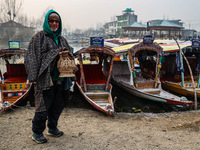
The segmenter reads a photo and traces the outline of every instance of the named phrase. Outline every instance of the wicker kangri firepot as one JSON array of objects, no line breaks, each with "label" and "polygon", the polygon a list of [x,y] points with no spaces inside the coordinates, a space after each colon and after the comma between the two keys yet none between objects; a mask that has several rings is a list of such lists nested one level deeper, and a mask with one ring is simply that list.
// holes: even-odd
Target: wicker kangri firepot
[{"label": "wicker kangri firepot", "polygon": [[59,77],[75,77],[74,72],[76,68],[76,66],[74,58],[68,54],[68,51],[63,51],[61,55],[60,56],[60,60],[59,58],[57,66],[60,73]]}]

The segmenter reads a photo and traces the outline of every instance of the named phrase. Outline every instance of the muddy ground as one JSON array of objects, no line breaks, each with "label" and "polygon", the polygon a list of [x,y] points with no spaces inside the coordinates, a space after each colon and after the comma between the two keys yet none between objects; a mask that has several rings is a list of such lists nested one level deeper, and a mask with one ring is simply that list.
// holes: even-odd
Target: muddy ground
[{"label": "muddy ground", "polygon": [[196,150],[200,149],[200,111],[169,112],[165,113],[146,113],[142,112],[138,113],[116,113],[113,118],[93,109],[87,108],[65,108],[59,120],[59,124],[58,128],[64,132],[64,136],[57,138],[50,137],[46,134],[48,129],[45,130],[44,134],[48,141],[46,144],[36,144],[31,138],[32,133],[31,128],[31,123],[34,113],[34,107],[24,106],[9,111],[0,113],[0,150],[11,150],[15,149],[20,150],[24,149],[25,150],[69,150],[67,149],[76,150],[116,150],[114,149],[123,150]]}]

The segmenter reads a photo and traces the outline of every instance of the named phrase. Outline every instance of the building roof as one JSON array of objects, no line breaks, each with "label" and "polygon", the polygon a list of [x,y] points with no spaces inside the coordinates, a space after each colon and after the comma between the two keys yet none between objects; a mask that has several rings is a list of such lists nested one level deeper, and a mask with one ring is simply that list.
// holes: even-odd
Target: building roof
[{"label": "building roof", "polygon": [[162,20],[158,21],[158,22],[151,25],[149,26],[154,27],[156,26],[157,27],[171,27],[175,28],[173,27],[179,28],[183,28],[183,27],[175,23],[165,20]]},{"label": "building roof", "polygon": [[[7,28],[13,27],[16,28],[32,28],[32,27],[23,26],[23,25],[12,20],[7,21],[9,22],[0,23],[0,27]],[[33,29],[34,29],[35,28],[33,28]]]},{"label": "building roof", "polygon": [[134,23],[130,25],[126,25],[122,27],[124,30],[131,30],[142,31],[146,30],[146,26],[140,23],[136,22],[134,22]]},{"label": "building roof", "polygon": [[134,23],[130,25],[126,25],[122,27],[129,27],[142,28],[146,28],[146,26],[140,23],[136,22],[134,22]]}]

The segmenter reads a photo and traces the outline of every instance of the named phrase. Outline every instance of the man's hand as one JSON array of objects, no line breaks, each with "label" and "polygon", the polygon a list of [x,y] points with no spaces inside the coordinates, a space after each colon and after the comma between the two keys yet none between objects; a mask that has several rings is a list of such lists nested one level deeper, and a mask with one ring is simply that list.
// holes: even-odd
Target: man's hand
[{"label": "man's hand", "polygon": [[61,53],[66,53],[71,57],[73,57],[73,55],[70,51],[66,50],[68,51],[63,51],[59,52],[59,55],[63,54]]},{"label": "man's hand", "polygon": [[73,54],[70,52],[68,52],[69,56],[73,57]]}]

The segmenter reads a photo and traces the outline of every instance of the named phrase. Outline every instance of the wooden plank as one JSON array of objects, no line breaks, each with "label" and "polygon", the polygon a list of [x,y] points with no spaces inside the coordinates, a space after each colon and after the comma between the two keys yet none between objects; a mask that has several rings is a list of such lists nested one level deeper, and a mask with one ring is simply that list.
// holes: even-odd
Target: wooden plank
[{"label": "wooden plank", "polygon": [[102,102],[107,102],[109,100],[107,99],[93,99],[94,102],[102,101],[100,102],[104,101]]},{"label": "wooden plank", "polygon": [[22,96],[13,96],[9,97],[5,97],[4,99],[4,103],[6,101],[8,101],[12,104],[13,103],[21,97]]},{"label": "wooden plank", "polygon": [[147,81],[143,82],[138,82],[138,89],[143,89],[150,88],[154,88],[155,86],[155,81]]},{"label": "wooden plank", "polygon": [[3,93],[17,93],[26,92],[28,90],[26,89],[15,89],[17,90],[13,89],[15,90],[12,89],[10,90],[2,90]]}]

